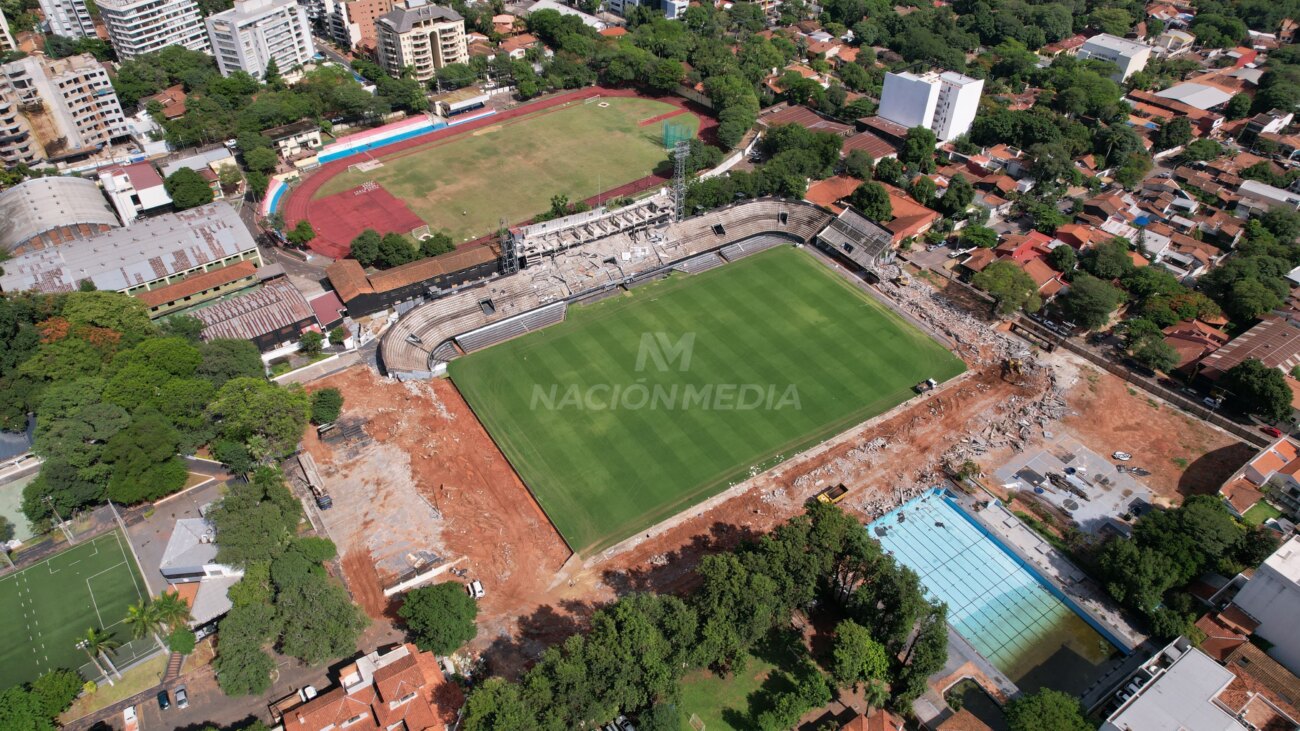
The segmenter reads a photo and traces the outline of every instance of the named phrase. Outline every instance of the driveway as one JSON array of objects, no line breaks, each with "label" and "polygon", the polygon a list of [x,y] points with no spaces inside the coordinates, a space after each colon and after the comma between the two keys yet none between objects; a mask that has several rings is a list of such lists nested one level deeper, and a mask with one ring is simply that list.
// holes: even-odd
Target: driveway
[{"label": "driveway", "polygon": [[188,490],[154,504],[152,516],[128,524],[128,536],[141,563],[141,570],[152,594],[157,595],[165,589],[166,583],[158,570],[160,562],[177,520],[184,518],[200,518],[200,508],[219,499],[222,493],[223,483],[214,481],[208,484]]}]

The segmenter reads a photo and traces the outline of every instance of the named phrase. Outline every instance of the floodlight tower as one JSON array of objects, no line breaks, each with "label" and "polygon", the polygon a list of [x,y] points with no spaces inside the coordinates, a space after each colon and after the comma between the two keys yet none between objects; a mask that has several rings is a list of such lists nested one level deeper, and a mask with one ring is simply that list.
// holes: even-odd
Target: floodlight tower
[{"label": "floodlight tower", "polygon": [[689,141],[683,139],[676,142],[674,150],[674,166],[673,195],[675,207],[674,221],[680,222],[685,217],[686,199],[686,172],[687,162],[690,152],[690,146]]},{"label": "floodlight tower", "polygon": [[517,273],[518,269],[517,247],[514,234],[510,231],[506,218],[501,218],[499,225],[499,239],[501,247],[502,265],[502,274],[511,275]]}]

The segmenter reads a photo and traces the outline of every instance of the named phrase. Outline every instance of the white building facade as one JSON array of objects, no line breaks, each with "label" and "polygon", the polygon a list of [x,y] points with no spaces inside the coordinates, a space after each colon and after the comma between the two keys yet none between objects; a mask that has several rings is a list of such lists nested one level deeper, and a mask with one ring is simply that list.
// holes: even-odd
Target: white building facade
[{"label": "white building facade", "polygon": [[1078,59],[1097,59],[1115,64],[1118,68],[1118,74],[1111,77],[1118,82],[1123,82],[1134,73],[1144,69],[1153,50],[1152,46],[1107,34],[1101,34],[1087,40],[1080,48],[1077,55]]},{"label": "white building facade", "polygon": [[95,37],[96,33],[92,16],[84,0],[38,0],[52,34],[73,38]]},{"label": "white building facade", "polygon": [[223,75],[227,76],[241,69],[261,81],[271,60],[275,61],[280,73],[290,79],[297,77],[295,71],[310,60],[316,54],[306,8],[291,0],[240,0],[230,9],[208,17],[205,22],[213,54]]},{"label": "white building facade", "polygon": [[946,141],[965,134],[969,130],[977,112],[984,81],[949,71],[940,73],[933,72],[921,75],[906,72],[897,74],[887,72],[885,76],[878,116],[908,128],[924,127],[933,131],[939,141]]},{"label": "white building facade", "polygon": [[1293,673],[1300,673],[1300,634],[1297,630],[1297,619],[1300,615],[1300,537],[1293,537],[1272,554],[1258,569],[1233,600],[1236,605],[1260,623],[1255,634],[1273,644],[1267,653]]},{"label": "white building facade", "polygon": [[391,76],[400,76],[407,67],[412,70],[414,78],[423,82],[433,78],[438,70],[452,63],[468,63],[469,58],[464,19],[449,7],[429,4],[423,0],[412,0],[404,7],[398,7],[378,19],[375,25],[378,36],[377,55],[379,63]]},{"label": "white building facade", "polygon": [[17,45],[14,38],[10,32],[9,23],[2,9],[0,9],[0,52],[9,52],[17,49]]},{"label": "white building facade", "polygon": [[210,53],[209,41],[198,6],[193,0],[100,0],[98,6],[109,35],[111,44],[121,60],[126,61],[141,55],[159,51],[170,45],[179,45],[195,51]]}]

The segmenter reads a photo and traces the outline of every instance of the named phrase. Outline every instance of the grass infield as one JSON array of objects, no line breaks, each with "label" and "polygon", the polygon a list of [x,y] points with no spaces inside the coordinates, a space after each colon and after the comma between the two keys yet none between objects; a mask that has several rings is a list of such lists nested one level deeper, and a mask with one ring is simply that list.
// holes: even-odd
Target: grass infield
[{"label": "grass infield", "polygon": [[802,251],[782,247],[694,276],[677,275],[595,304],[571,308],[566,322],[451,362],[450,375],[572,549],[586,555],[602,550],[800,451],[912,397],[912,386],[925,378],[948,379],[964,371],[963,363],[939,344]]},{"label": "grass infield", "polygon": [[[662,143],[664,122],[640,123],[679,109],[665,102],[632,97],[603,97],[596,103],[575,102],[569,106],[542,111],[388,156],[379,155],[384,166],[368,172],[349,170],[329,180],[315,195],[316,199],[338,193],[374,179],[434,229],[447,233],[457,243],[496,231],[502,218],[515,224],[549,209],[552,196],[563,195],[576,202],[648,176],[668,158]],[[694,135],[700,119],[688,112],[667,119],[669,123],[686,125]]]},{"label": "grass infield", "polygon": [[0,578],[0,685],[0,689],[30,681],[47,671],[60,668],[75,670],[89,661],[86,654],[74,646],[88,628],[106,629],[115,634],[114,639],[124,644],[132,638],[122,623],[128,607],[144,598],[146,590],[124,536],[116,530],[72,547],[26,569]]}]

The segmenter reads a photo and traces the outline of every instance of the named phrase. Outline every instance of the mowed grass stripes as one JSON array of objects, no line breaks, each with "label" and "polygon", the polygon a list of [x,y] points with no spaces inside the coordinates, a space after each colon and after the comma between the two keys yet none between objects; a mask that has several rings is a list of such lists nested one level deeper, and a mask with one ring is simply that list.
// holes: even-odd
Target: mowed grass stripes
[{"label": "mowed grass stripes", "polygon": [[600,551],[850,426],[889,409],[912,396],[912,386],[925,378],[948,379],[964,371],[964,364],[942,346],[799,250],[781,247],[695,276],[677,275],[611,300],[570,309],[566,322],[451,362],[451,377],[571,547],[582,555]]}]

